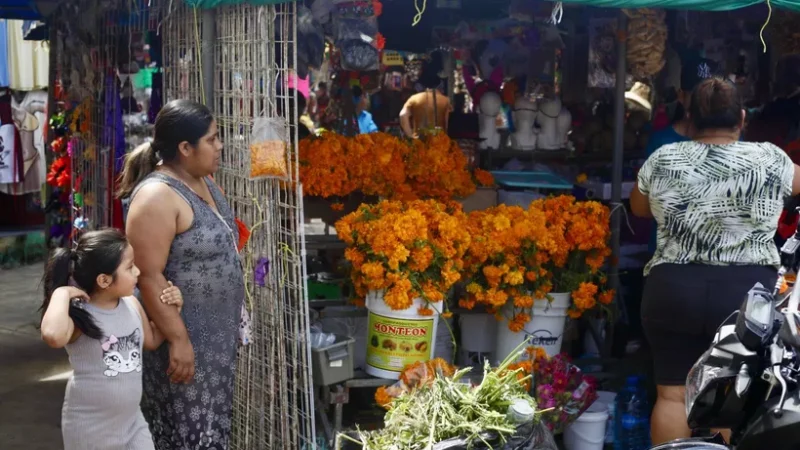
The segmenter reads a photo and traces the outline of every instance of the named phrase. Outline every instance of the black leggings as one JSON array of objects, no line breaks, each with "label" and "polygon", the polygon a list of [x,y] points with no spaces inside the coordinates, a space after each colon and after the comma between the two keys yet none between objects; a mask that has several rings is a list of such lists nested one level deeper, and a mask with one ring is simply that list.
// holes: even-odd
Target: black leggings
[{"label": "black leggings", "polygon": [[723,266],[663,264],[653,268],[645,282],[641,313],[642,323],[645,335],[650,344],[654,360],[656,384],[664,386],[683,386],[690,368],[709,347],[718,328],[731,313],[739,309],[748,291],[758,282],[771,291],[778,277],[774,267],[762,266]]}]

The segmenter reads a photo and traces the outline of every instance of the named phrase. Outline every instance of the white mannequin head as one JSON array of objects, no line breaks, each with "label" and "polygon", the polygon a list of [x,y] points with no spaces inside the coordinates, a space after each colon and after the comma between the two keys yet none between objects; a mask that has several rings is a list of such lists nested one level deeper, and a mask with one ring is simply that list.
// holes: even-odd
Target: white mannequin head
[{"label": "white mannequin head", "polygon": [[514,104],[513,117],[515,123],[517,127],[530,126],[534,123],[538,110],[536,103],[524,97],[520,97]]},{"label": "white mannequin head", "polygon": [[484,93],[481,97],[479,105],[481,113],[485,115],[494,117],[500,113],[501,106],[502,102],[500,97],[498,93],[491,91],[489,91]]},{"label": "white mannequin head", "polygon": [[545,116],[553,118],[557,117],[561,111],[562,105],[560,98],[556,97],[551,99],[546,100],[541,103],[540,110]]}]

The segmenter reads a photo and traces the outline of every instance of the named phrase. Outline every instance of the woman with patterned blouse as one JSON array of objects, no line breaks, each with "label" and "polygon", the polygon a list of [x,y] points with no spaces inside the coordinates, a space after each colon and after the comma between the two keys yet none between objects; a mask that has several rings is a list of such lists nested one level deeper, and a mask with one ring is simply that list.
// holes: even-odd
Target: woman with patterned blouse
[{"label": "woman with patterned blouse", "polygon": [[767,287],[774,286],[780,258],[773,240],[785,198],[800,192],[800,170],[780,148],[768,143],[738,142],[746,114],[734,84],[715,76],[703,81],[694,89],[688,114],[692,125],[692,140],[662,146],[648,159],[639,172],[637,186],[631,194],[631,209],[639,217],[654,217],[657,223],[657,246],[654,256],[645,268],[646,281],[643,295],[642,320],[644,331],[652,350],[658,394],[651,423],[653,445],[690,436],[684,404],[684,386],[687,374],[693,364],[709,346],[720,323],[739,307],[746,293],[758,282]]},{"label": "woman with patterned blouse", "polygon": [[[174,100],[164,106],[155,120],[153,142],[137,148],[127,156],[119,193],[119,197],[132,199],[126,223],[127,238],[135,251],[135,262],[141,271],[138,281],[141,299],[148,314],[165,336],[166,342],[155,351],[144,355],[142,410],[150,428],[156,450],[227,450],[230,446],[235,372],[240,322],[245,295],[243,268],[237,251],[238,231],[231,207],[210,176],[219,169],[223,147],[214,117],[206,106],[189,100]],[[158,298],[170,279],[182,292],[185,302],[183,310],[165,308]]]}]

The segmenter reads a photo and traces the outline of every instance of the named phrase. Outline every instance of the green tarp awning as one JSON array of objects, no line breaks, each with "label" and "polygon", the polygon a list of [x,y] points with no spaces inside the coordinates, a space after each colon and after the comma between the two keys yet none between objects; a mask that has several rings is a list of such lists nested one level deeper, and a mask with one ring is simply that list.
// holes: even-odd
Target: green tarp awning
[{"label": "green tarp awning", "polygon": [[[589,6],[615,8],[655,8],[678,9],[709,11],[724,11],[742,8],[766,2],[759,0],[561,0],[565,4],[580,4]],[[770,3],[773,8],[779,8],[797,11],[800,11],[800,0],[771,0]]]}]

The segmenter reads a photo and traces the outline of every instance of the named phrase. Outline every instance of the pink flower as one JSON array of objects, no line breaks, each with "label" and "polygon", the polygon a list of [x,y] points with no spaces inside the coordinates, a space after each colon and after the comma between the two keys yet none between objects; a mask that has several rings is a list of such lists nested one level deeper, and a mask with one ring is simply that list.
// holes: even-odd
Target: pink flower
[{"label": "pink flower", "polygon": [[554,392],[552,386],[548,384],[544,384],[537,387],[537,398],[545,400],[552,400],[554,397]]},{"label": "pink flower", "polygon": [[553,378],[553,389],[560,391],[564,390],[567,386],[568,382],[568,377],[563,373],[556,373]]}]

